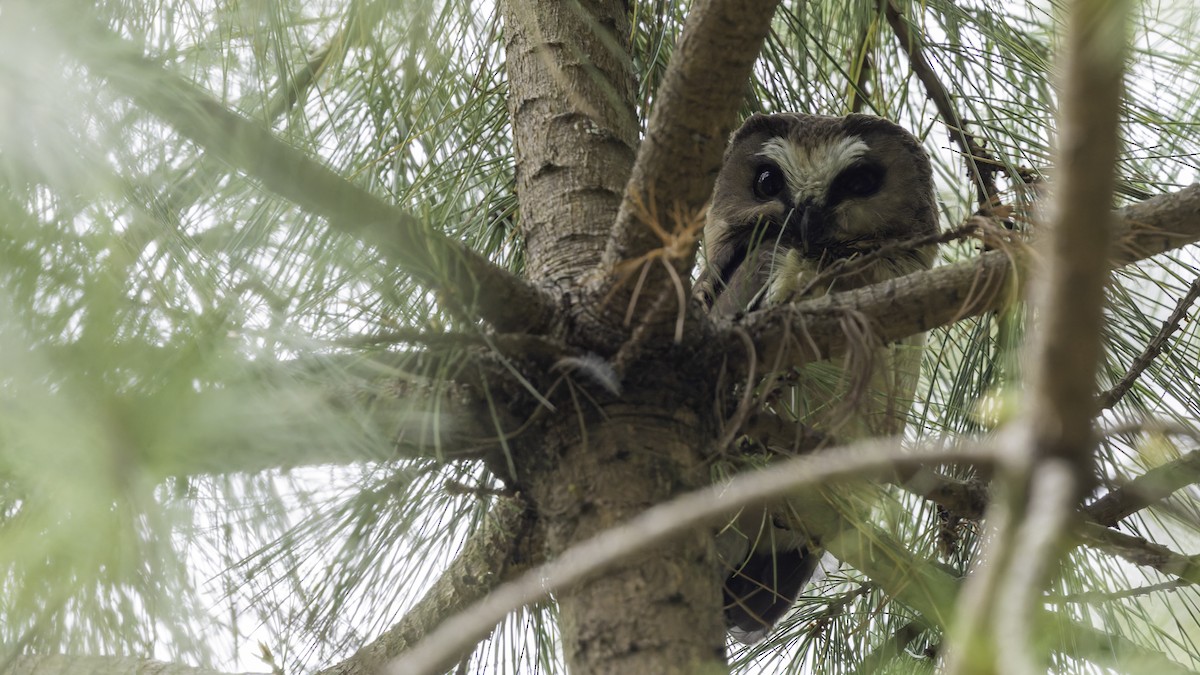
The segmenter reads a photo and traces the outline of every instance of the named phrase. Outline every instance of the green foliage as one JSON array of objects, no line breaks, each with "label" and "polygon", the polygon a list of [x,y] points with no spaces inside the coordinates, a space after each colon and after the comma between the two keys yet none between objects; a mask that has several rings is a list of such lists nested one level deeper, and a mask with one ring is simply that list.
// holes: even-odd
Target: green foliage
[{"label": "green foliage", "polygon": [[[134,654],[263,670],[253,659],[261,641],[292,671],[334,663],[402,617],[486,513],[486,499],[446,489],[446,482],[494,488],[483,466],[396,458],[393,437],[373,416],[386,380],[445,381],[460,367],[454,355],[432,364],[411,358],[423,335],[471,325],[441,309],[437,297],[316,217],[265,191],[257,178],[229,170],[67,55],[61,40],[97,40],[88,22],[101,21],[129,44],[353,182],[515,271],[522,270],[500,23],[494,12],[464,0],[312,2],[117,2],[14,4],[0,8],[0,538],[0,659],[25,651]],[[902,2],[920,44],[972,132],[998,160],[1000,196],[1024,216],[1040,195],[1033,181],[1053,175],[1053,55],[1059,27],[1055,3]],[[869,0],[784,1],[745,103],[745,111],[871,112],[897,119],[921,136],[934,159],[946,228],[958,226],[976,207],[963,161],[879,8]],[[1122,119],[1126,149],[1119,167],[1123,200],[1166,192],[1198,179],[1200,60],[1197,11],[1186,4],[1149,1],[1138,15]],[[843,566],[806,591],[807,601],[763,644],[733,653],[739,672],[848,672],[878,656],[882,672],[928,672],[931,661],[913,645],[936,647],[937,635],[862,575]],[[1171,578],[1088,549],[1078,549],[1054,591],[1053,609],[1194,667],[1200,666],[1200,595],[1188,587],[1117,598],[1116,591],[1159,584]],[[1011,395],[1022,314],[960,322],[932,333],[909,440],[982,434],[992,427],[980,403]],[[1200,270],[1187,250],[1124,270],[1111,288],[1104,385],[1118,381]],[[1104,422],[1148,419],[1193,426],[1200,415],[1200,337],[1190,322]],[[961,575],[977,542],[973,529],[958,530],[953,552],[938,538],[942,515],[930,503],[895,489],[873,508],[876,524],[918,557]],[[470,671],[548,672],[560,669],[552,611],[536,607],[510,619],[472,656]],[[657,0],[634,3],[632,37],[642,119],[647,118],[687,7]],[[1190,440],[1129,434],[1108,436],[1101,448],[1102,483],[1112,485],[1191,449]],[[1200,529],[1193,489],[1126,521],[1130,528],[1178,551],[1195,551]],[[973,243],[944,246],[947,261],[973,255]],[[94,58],[121,62],[122,51],[99,43]],[[1088,663],[1063,661],[1062,671],[1092,672]]]}]

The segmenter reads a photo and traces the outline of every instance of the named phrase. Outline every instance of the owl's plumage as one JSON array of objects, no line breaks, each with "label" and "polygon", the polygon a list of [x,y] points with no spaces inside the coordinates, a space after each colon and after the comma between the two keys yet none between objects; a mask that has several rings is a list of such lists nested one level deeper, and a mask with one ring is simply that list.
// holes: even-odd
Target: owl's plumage
[{"label": "owl's plumage", "polygon": [[[705,231],[707,263],[695,290],[714,315],[732,317],[747,311],[872,284],[930,267],[933,255],[932,246],[877,255],[867,267],[845,266],[846,274],[826,276],[837,261],[867,255],[883,246],[936,232],[938,218],[929,160],[916,138],[892,122],[865,114],[836,117],[786,113],[752,116],[733,134],[717,179]],[[759,640],[785,613],[814,572],[822,553],[817,545],[785,525],[778,511],[746,511],[719,537],[718,548],[729,572],[725,585],[726,618],[732,634],[744,643]],[[791,393],[799,421],[843,439],[900,432],[914,390],[922,339],[875,349],[862,393],[845,406],[851,376],[831,361],[806,365]]]}]

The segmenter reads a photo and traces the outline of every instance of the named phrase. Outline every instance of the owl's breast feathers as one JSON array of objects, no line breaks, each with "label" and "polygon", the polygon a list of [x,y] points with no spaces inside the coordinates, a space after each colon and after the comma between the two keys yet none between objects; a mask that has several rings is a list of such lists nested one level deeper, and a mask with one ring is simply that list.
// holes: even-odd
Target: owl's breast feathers
[{"label": "owl's breast feathers", "polygon": [[[733,136],[715,186],[705,231],[706,264],[695,290],[713,316],[730,319],[755,310],[873,284],[931,267],[934,247],[905,250],[893,245],[937,230],[937,213],[930,162],[916,138],[889,120],[863,115],[832,117],[785,113],[751,116]],[[922,355],[922,335],[884,346],[871,339],[868,331],[860,331],[844,358],[807,364],[792,373],[786,387],[772,395],[779,412],[842,441],[902,432],[915,389]],[[725,571],[725,615],[732,636],[747,643],[760,639],[782,617],[813,574],[822,553],[818,542],[804,530],[803,513],[819,495],[807,492],[790,496],[784,505],[744,510],[717,538]]]}]

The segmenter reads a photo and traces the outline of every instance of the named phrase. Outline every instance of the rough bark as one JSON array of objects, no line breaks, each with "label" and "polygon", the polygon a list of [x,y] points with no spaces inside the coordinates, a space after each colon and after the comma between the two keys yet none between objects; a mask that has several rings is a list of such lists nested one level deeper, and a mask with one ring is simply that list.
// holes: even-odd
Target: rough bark
[{"label": "rough bark", "polygon": [[[623,315],[643,286],[655,300],[646,303],[642,326],[671,326],[669,319],[687,312],[686,289],[697,251],[704,206],[708,202],[728,137],[736,122],[735,115],[746,93],[751,70],[768,32],[778,0],[699,0],[693,4],[655,100],[648,123],[603,259],[603,271],[608,277],[599,292],[609,301],[598,310],[610,315]],[[644,281],[632,284],[630,276],[645,271]],[[655,256],[667,264],[650,265]],[[659,232],[645,222],[655,219]],[[659,296],[679,300],[663,303]]]},{"label": "rough bark", "polygon": [[[777,0],[698,0],[692,7],[658,93],[622,204],[620,214],[605,253],[606,269],[665,245],[637,215],[636,203],[642,199],[659,204],[658,213],[668,215],[675,206],[687,214],[696,214],[709,199],[728,136],[736,123],[735,115],[746,93],[751,70],[769,30]],[[675,262],[679,271],[689,274],[695,258],[690,256]]]},{"label": "rough bark", "polygon": [[[746,78],[760,47],[773,8],[746,1],[701,2],[693,8],[681,42],[651,120],[647,139],[638,145],[635,93],[629,50],[628,6],[612,0],[561,3],[548,0],[511,0],[503,6],[522,229],[530,278],[579,288],[585,271],[595,267],[606,238],[605,273],[630,254],[638,255],[665,244],[632,216],[630,195],[663,194],[695,211],[706,201]],[[567,400],[559,405],[572,413],[554,415],[515,461],[516,482],[530,497],[547,531],[547,552],[551,557],[675,494],[709,482],[702,453],[711,437],[712,423],[698,413],[712,406],[712,382],[687,382],[673,375],[689,366],[653,347],[623,355],[615,368],[624,390],[620,403],[600,403],[597,411]],[[624,562],[604,577],[585,581],[559,595],[560,624],[567,661],[573,673],[686,673],[725,668],[718,573],[710,533],[698,531]],[[604,288],[573,307],[568,342],[611,357],[630,332],[620,324],[633,283],[612,299]],[[632,230],[637,243],[612,255],[613,245]],[[705,67],[715,62],[735,62],[736,72],[713,73]],[[671,261],[687,274],[695,249],[693,241],[681,260]],[[629,176],[636,146],[641,170]],[[620,234],[607,239],[615,221]]]},{"label": "rough bark", "polygon": [[[559,616],[566,659],[571,672],[595,674],[723,672],[724,627],[721,618],[720,582],[710,530],[701,529],[627,559],[603,575],[558,595]],[[549,446],[558,450],[529,467],[531,495],[546,525],[549,550],[557,554],[676,495],[709,482],[709,475],[698,451],[706,445],[710,427],[686,406],[648,398],[606,406],[603,419],[587,424],[586,431],[573,423],[560,425],[546,438]]]},{"label": "rough bark", "polygon": [[528,278],[566,285],[595,265],[616,213],[637,147],[638,122],[634,105],[636,91],[629,48],[630,31],[626,3],[616,0],[563,1],[557,0],[511,0],[501,3],[509,87],[509,106],[515,146],[517,191]]}]

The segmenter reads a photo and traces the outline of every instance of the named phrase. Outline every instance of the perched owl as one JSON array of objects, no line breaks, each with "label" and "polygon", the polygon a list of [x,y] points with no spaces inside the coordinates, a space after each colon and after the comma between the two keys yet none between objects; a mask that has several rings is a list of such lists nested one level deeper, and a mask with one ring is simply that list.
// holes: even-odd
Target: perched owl
[{"label": "perched owl", "polygon": [[[861,287],[930,267],[934,252],[931,245],[915,249],[898,247],[864,260],[865,267],[853,262],[885,246],[936,232],[937,216],[929,159],[914,136],[886,119],[864,115],[837,117],[791,114],[751,116],[732,137],[716,182],[705,230],[707,265],[697,282],[696,291],[711,313],[727,317],[773,305]],[[842,440],[901,432],[915,387],[922,337],[898,344],[870,349],[870,358],[858,360],[867,373],[846,373],[845,361],[814,363],[801,369],[787,393],[787,409],[798,420]],[[757,641],[782,617],[813,574],[822,554],[818,546],[788,526],[778,511],[745,511],[718,537],[718,548],[729,575],[725,583],[725,612],[731,635],[746,643]]]}]

